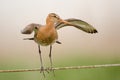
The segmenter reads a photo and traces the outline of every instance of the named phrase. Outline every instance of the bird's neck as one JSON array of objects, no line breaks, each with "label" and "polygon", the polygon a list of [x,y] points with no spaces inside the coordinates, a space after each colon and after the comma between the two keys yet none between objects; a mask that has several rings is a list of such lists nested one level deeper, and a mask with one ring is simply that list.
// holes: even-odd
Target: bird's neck
[{"label": "bird's neck", "polygon": [[53,19],[52,18],[48,16],[46,19],[46,26],[49,27],[54,27],[54,23],[55,23]]},{"label": "bird's neck", "polygon": [[54,28],[54,24],[55,25],[53,21],[46,21],[46,28]]}]

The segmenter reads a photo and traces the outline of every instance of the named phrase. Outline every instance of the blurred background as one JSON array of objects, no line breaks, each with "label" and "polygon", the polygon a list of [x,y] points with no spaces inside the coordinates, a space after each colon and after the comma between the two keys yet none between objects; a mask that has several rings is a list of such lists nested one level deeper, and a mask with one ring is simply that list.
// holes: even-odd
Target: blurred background
[{"label": "blurred background", "polygon": [[[45,24],[46,17],[49,13],[53,12],[58,14],[62,19],[73,18],[75,18],[83,20],[89,23],[95,27],[98,31],[98,33],[96,34],[89,34],[77,29],[73,27],[67,27],[63,28],[58,31],[59,35],[59,39],[62,43],[61,45],[57,44],[54,44],[52,53],[54,66],[57,67],[69,66],[73,66],[101,64],[105,64],[120,63],[120,5],[120,1],[118,0],[63,0],[10,0],[0,0],[0,70],[15,69],[28,69],[39,68],[40,64],[37,44],[33,41],[24,41],[23,38],[33,37],[33,34],[29,35],[24,35],[20,33],[23,28],[27,25],[31,23],[34,23]],[[40,79],[47,80],[74,80],[72,79],[79,80],[120,80],[120,67],[113,67],[109,68],[105,68],[89,69],[73,70],[69,70],[55,71],[56,76],[54,78],[52,73],[46,74],[46,78],[43,78],[42,74],[38,72],[30,72],[8,73],[0,73],[0,80],[42,80]],[[44,64],[45,68],[50,66],[48,54],[49,54],[49,46],[47,47],[41,47]]]}]

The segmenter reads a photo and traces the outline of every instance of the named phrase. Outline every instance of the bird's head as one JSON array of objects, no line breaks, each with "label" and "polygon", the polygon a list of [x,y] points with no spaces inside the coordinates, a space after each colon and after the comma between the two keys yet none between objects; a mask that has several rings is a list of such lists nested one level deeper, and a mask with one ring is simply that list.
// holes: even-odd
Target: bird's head
[{"label": "bird's head", "polygon": [[66,24],[70,23],[60,18],[57,14],[53,13],[49,13],[51,14],[48,14],[46,21],[46,23],[53,22],[54,23],[61,22],[65,24]]}]

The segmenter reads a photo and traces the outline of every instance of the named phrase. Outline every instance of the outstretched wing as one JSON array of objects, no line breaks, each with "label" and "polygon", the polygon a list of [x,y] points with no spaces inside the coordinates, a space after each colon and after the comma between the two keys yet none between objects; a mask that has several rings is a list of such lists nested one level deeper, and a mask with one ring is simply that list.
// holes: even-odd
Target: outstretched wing
[{"label": "outstretched wing", "polygon": [[42,25],[34,23],[32,23],[28,25],[20,32],[23,34],[31,34],[33,31],[35,27],[40,28]]},{"label": "outstretched wing", "polygon": [[57,29],[59,29],[66,26],[73,26],[88,33],[97,33],[97,30],[91,25],[84,21],[77,19],[72,18],[64,20],[70,23],[71,24],[69,24],[60,23],[58,22],[55,27]]}]

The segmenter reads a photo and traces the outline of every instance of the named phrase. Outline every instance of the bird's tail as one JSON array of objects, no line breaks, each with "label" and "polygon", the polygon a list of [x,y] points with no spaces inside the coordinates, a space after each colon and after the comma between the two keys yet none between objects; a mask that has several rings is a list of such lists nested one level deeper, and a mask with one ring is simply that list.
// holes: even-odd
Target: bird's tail
[{"label": "bird's tail", "polygon": [[25,38],[22,40],[34,40],[34,38]]}]

